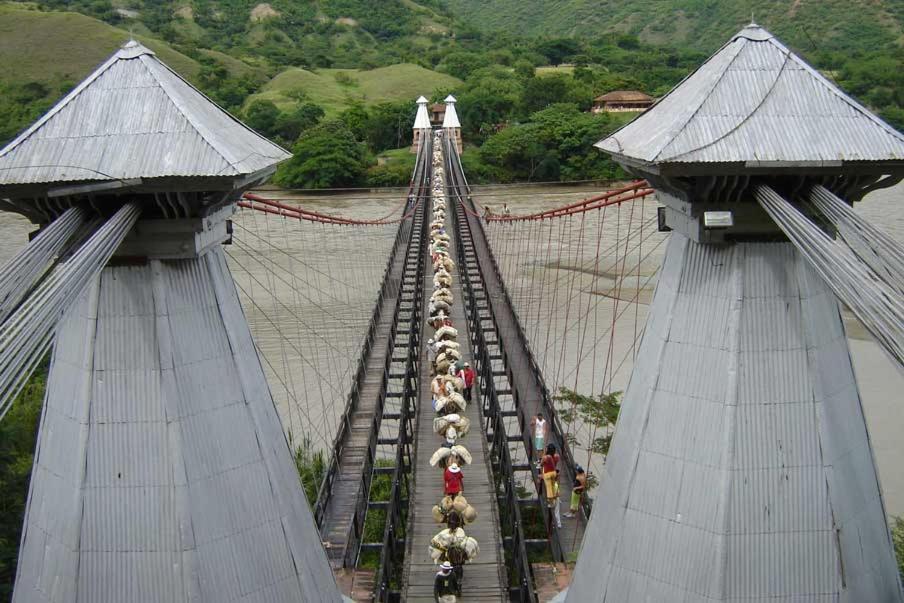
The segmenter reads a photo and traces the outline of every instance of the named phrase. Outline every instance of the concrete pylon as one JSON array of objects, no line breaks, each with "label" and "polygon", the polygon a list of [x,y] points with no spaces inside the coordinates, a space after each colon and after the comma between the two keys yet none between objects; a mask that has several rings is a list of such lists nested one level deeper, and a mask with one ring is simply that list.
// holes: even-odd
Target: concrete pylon
[{"label": "concrete pylon", "polygon": [[461,125],[457,113],[455,105],[457,101],[451,94],[444,100],[446,107],[442,126],[444,130],[454,143],[459,154],[461,154],[462,150]]},{"label": "concrete pylon", "polygon": [[428,99],[421,95],[416,101],[418,107],[415,121],[413,127],[413,136],[412,153],[418,153],[425,138],[432,130],[427,109]]}]

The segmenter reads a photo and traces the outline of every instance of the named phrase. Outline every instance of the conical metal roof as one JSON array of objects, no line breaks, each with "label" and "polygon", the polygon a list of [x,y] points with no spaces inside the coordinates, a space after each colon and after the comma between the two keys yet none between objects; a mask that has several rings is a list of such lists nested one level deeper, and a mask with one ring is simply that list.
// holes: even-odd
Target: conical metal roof
[{"label": "conical metal roof", "polygon": [[415,122],[413,128],[414,130],[423,129],[430,129],[431,127],[429,116],[427,110],[427,104],[429,101],[424,96],[420,96],[416,101],[418,106]]},{"label": "conical metal roof", "polygon": [[445,128],[460,128],[461,126],[455,107],[456,100],[451,94],[445,98],[446,107],[442,127]]},{"label": "conical metal roof", "polygon": [[256,173],[290,157],[288,152],[259,135],[223,110],[159,60],[152,51],[131,40],[89,76],[39,120],[0,152],[0,186],[77,181],[100,181],[141,178],[180,177],[232,177]]},{"label": "conical metal roof", "polygon": [[698,69],[679,84],[649,110],[595,146],[630,164],[742,163],[748,167],[771,166],[781,167],[836,166],[843,162],[901,162],[904,158],[904,137],[842,91],[760,26],[753,23],[742,30]]}]

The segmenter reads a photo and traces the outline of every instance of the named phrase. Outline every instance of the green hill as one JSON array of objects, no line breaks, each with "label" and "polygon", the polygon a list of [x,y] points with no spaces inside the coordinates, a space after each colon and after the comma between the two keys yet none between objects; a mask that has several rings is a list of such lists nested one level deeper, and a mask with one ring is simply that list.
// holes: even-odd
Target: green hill
[{"label": "green hill", "polygon": [[[0,83],[16,83],[37,82],[55,87],[63,80],[75,83],[89,73],[129,39],[130,33],[83,14],[64,12],[42,12],[35,10],[24,10],[12,4],[0,4]],[[145,36],[135,35],[137,39],[150,48],[166,63],[188,79],[196,77],[201,67],[198,62],[172,49],[165,43]]]},{"label": "green hill", "polygon": [[879,45],[903,42],[904,3],[899,0],[551,0],[444,0],[449,9],[472,26],[485,31],[508,29],[514,24],[526,35],[598,37],[607,34],[634,34],[647,43],[687,46],[706,51],[714,50],[752,19],[797,47],[807,50],[845,50],[874,48]]},{"label": "green hill", "polygon": [[334,69],[322,69],[314,72],[298,68],[290,68],[280,73],[265,85],[258,94],[249,97],[248,104],[258,99],[270,100],[284,111],[294,108],[300,98],[321,105],[329,116],[336,114],[356,101],[371,104],[387,101],[413,100],[422,94],[429,95],[435,90],[453,88],[463,83],[456,78],[412,64],[399,64],[370,70]]},{"label": "green hill", "polygon": [[[129,32],[85,15],[71,12],[46,12],[30,9],[28,4],[12,3],[0,3],[0,144],[4,143],[33,121],[130,38]],[[154,38],[136,33],[134,37],[156,52],[161,59],[185,77],[197,83],[202,70],[202,63],[175,50],[166,43]],[[205,59],[229,72],[237,71],[239,60],[213,54]]]}]

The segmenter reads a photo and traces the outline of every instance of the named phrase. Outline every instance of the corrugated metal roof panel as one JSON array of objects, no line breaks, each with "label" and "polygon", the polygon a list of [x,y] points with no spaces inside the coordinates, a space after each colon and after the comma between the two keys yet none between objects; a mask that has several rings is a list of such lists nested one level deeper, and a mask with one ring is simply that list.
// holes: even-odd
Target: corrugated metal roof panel
[{"label": "corrugated metal roof panel", "polygon": [[180,556],[172,552],[137,552],[127,555],[115,552],[95,551],[80,553],[79,576],[77,590],[69,594],[70,600],[89,601],[100,603],[116,603],[124,601],[133,601],[139,603],[176,603],[185,600],[177,585],[181,577]]},{"label": "corrugated metal roof panel", "polygon": [[904,137],[845,94],[762,28],[751,24],[644,114],[597,144],[602,150],[629,158],[658,164],[669,163],[790,162],[809,163],[848,161],[904,161]]},{"label": "corrugated metal roof panel", "polygon": [[[789,243],[736,243],[731,251],[672,237],[635,370],[632,375],[567,600],[580,602],[716,600],[824,601],[903,601],[869,442],[837,303]],[[708,329],[704,319],[715,315],[727,325]]]},{"label": "corrugated metal roof panel", "polygon": [[289,157],[287,152],[249,129],[217,106],[162,63],[147,49],[133,42],[114,55],[30,128],[0,152],[0,185],[46,183],[67,181],[200,176],[235,176],[253,173],[267,168]]},{"label": "corrugated metal roof panel", "polygon": [[116,487],[112,488],[86,488],[84,499],[84,520],[80,545],[82,551],[109,552],[177,552],[180,546],[174,489],[169,487]]},{"label": "corrugated metal roof panel", "polygon": [[[91,425],[88,443],[85,483],[85,488],[105,488],[155,486],[164,486],[171,483],[171,472],[167,464],[168,439],[166,422],[154,422],[152,423],[119,423],[115,424],[97,423]],[[140,450],[143,454],[135,454]]]},{"label": "corrugated metal roof panel", "polygon": [[14,597],[16,603],[51,600],[79,602],[164,601],[337,601],[339,596],[266,383],[248,331],[220,248],[214,249],[213,257],[132,267],[107,267],[96,287],[84,294],[62,322],[40,431]]}]

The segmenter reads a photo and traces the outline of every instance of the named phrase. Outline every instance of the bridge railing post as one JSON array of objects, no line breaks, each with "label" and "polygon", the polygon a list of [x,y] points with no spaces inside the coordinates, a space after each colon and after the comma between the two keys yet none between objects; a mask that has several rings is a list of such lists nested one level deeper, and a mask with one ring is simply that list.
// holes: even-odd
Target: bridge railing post
[{"label": "bridge railing post", "polygon": [[[410,499],[411,444],[413,439],[413,419],[419,388],[419,371],[420,365],[422,309],[420,304],[423,294],[424,257],[420,251],[426,231],[426,220],[417,212],[412,222],[412,229],[419,228],[411,233],[411,243],[418,258],[411,315],[407,340],[405,366],[394,465],[392,472],[390,492],[386,512],[380,557],[375,583],[375,600],[387,603],[398,599],[398,593],[392,589],[393,574],[399,567],[404,556],[404,537],[407,526],[402,510],[404,501]],[[399,301],[396,306],[389,344],[394,348],[401,309],[402,292],[400,288]],[[394,352],[389,354],[384,369],[383,383],[388,385]],[[430,158],[431,152],[429,144],[422,150],[424,157]],[[385,394],[379,411],[382,415],[385,400]]]},{"label": "bridge railing post", "polygon": [[[562,426],[552,397],[546,384],[532,348],[520,320],[514,320],[516,334],[520,344],[527,353],[531,372],[541,392],[541,404],[549,420],[551,438],[558,444],[567,481],[571,484],[575,478],[575,461]],[[496,258],[491,247],[487,244],[486,249],[490,264],[497,279],[500,284],[505,303],[517,317],[512,299]],[[589,518],[592,506],[592,501],[589,496],[583,496],[582,501],[582,507],[585,517]],[[525,444],[531,464],[536,463],[529,439],[529,434],[525,434],[524,439]],[[467,220],[481,231],[483,238],[488,241],[481,220]],[[523,417],[519,412],[519,417],[522,422],[522,433],[524,433]],[[506,352],[502,350],[504,357]]]},{"label": "bridge railing post", "polygon": [[[479,263],[475,266],[469,265],[465,251],[465,237],[473,243],[459,188],[453,188],[451,197],[459,200],[452,214],[456,227],[457,247],[463,295],[471,340],[480,381],[480,388],[485,427],[492,437],[488,438],[495,491],[501,486],[503,494],[498,504],[503,533],[503,541],[508,560],[506,566],[511,573],[509,577],[509,597],[514,595],[517,600],[533,603],[537,600],[533,587],[532,569],[527,554],[517,490],[514,482],[512,461],[509,452],[504,419],[494,379],[493,361],[490,355],[474,290],[471,273],[473,269],[482,280]],[[447,144],[447,168],[451,178],[457,177],[450,159],[452,152]],[[494,328],[498,334],[498,326],[490,308],[488,308]],[[505,364],[504,349],[500,346]]]}]

